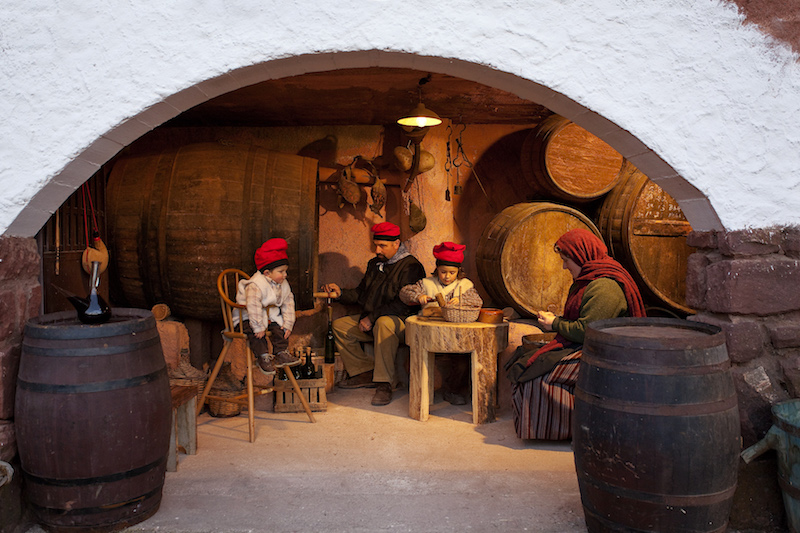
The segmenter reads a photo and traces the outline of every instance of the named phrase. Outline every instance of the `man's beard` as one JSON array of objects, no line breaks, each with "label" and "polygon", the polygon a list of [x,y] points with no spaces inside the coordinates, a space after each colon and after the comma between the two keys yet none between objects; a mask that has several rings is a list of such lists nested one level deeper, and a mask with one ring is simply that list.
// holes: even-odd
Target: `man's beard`
[{"label": "man's beard", "polygon": [[385,255],[381,253],[377,253],[376,256],[379,261],[383,262],[387,261],[387,259]]}]

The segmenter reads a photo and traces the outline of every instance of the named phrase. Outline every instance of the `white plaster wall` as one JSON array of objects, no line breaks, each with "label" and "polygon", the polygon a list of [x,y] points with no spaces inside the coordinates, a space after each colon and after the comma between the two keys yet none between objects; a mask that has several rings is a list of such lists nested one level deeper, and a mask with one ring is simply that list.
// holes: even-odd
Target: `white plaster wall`
[{"label": "white plaster wall", "polygon": [[[552,110],[584,120],[585,126],[634,161],[640,155],[641,168],[676,197],[696,229],[761,227],[800,223],[800,66],[788,48],[770,41],[753,26],[743,26],[734,6],[713,0],[486,0],[403,1],[367,0],[256,2],[241,0],[105,1],[0,0],[0,234],[33,235],[67,196],[125,144],[186,109],[218,94],[258,81],[315,70],[374,65],[429,68],[432,64],[412,55],[440,58],[438,71],[471,78],[470,64],[482,65],[482,81],[530,98],[541,96]],[[291,61],[294,56],[320,53],[319,60]],[[376,49],[370,54],[331,54]],[[570,98],[539,90],[542,85]]]}]

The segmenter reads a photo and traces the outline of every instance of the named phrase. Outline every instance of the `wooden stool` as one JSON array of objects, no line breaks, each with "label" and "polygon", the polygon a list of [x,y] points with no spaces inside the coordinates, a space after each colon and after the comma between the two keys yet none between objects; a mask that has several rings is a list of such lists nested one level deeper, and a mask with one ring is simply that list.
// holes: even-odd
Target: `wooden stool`
[{"label": "wooden stool", "polygon": [[172,404],[172,423],[166,470],[172,472],[177,471],[178,462],[177,457],[179,447],[183,447],[187,455],[195,455],[197,451],[197,431],[196,420],[197,388],[192,386],[170,385]]}]

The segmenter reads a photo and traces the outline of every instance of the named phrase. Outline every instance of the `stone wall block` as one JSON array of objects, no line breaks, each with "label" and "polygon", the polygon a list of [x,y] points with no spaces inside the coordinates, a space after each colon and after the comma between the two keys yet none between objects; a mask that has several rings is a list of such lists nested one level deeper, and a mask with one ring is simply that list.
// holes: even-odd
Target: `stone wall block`
[{"label": "stone wall block", "polygon": [[772,228],[761,228],[757,229],[750,229],[728,232],[718,235],[718,247],[721,253],[728,256],[743,256],[773,254],[779,252],[783,238],[783,234],[780,230]]},{"label": "stone wall block", "polygon": [[11,419],[14,415],[14,400],[16,388],[16,383],[19,366],[21,350],[19,346],[15,346],[0,352],[0,420]]},{"label": "stone wall block", "polygon": [[792,322],[781,322],[769,325],[768,329],[772,345],[776,348],[785,348],[800,347],[800,321],[794,321]]},{"label": "stone wall block", "polygon": [[726,336],[726,346],[729,357],[732,363],[745,363],[766,355],[769,338],[766,329],[759,321],[745,317],[734,317],[714,315],[700,313],[688,319],[718,326],[722,329]]},{"label": "stone wall block", "polygon": [[800,355],[795,355],[788,357],[784,357],[779,360],[785,377],[785,384],[789,394],[792,398],[796,398],[800,397]]},{"label": "stone wall block", "polygon": [[788,312],[800,309],[800,290],[795,289],[800,285],[800,261],[778,255],[768,257],[725,260],[710,264],[706,269],[707,289],[705,300],[709,311],[722,313],[753,314],[761,316]]},{"label": "stone wall block", "polygon": [[0,420],[0,461],[11,462],[17,454],[17,447],[14,423],[8,420]]},{"label": "stone wall block", "polygon": [[795,258],[795,259],[800,258],[800,229],[795,228],[784,231],[784,238],[782,244],[782,248],[788,257]]},{"label": "stone wall block", "polygon": [[703,249],[716,249],[718,245],[717,242],[717,231],[691,231],[687,236],[687,245],[691,247]]},{"label": "stone wall block", "polygon": [[711,261],[707,254],[701,253],[693,253],[688,257],[686,280],[686,297],[687,305],[696,309],[703,309],[705,306],[705,300],[707,288],[707,282],[706,269],[710,265]]},{"label": "stone wall block", "polygon": [[0,240],[0,280],[10,280],[20,278],[37,278],[39,269],[40,260],[35,239],[31,238],[3,237]]},{"label": "stone wall block", "polygon": [[743,448],[749,447],[763,437],[772,425],[771,407],[775,403],[788,399],[788,394],[779,386],[780,380],[773,377],[775,371],[766,367],[769,365],[760,365],[752,368],[734,366],[731,371],[737,391],[743,444]]}]

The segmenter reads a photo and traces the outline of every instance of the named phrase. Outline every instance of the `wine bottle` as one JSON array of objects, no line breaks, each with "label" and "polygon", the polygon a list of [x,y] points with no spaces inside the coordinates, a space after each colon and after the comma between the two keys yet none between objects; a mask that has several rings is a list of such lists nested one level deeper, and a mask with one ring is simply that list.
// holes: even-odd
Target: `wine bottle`
[{"label": "wine bottle", "polygon": [[331,364],[335,363],[335,339],[332,327],[332,307],[328,304],[328,326],[325,341],[325,347],[324,362],[327,364]]},{"label": "wine bottle", "polygon": [[315,366],[312,360],[312,355],[311,348],[307,346],[306,351],[306,359],[305,363],[302,368],[302,375],[304,379],[314,379],[315,375]]},{"label": "wine bottle", "polygon": [[[303,365],[294,365],[296,366],[290,367],[292,372],[295,379],[303,379],[303,375],[301,370]],[[301,358],[302,354],[299,349],[295,349],[294,352],[295,357]]]}]

